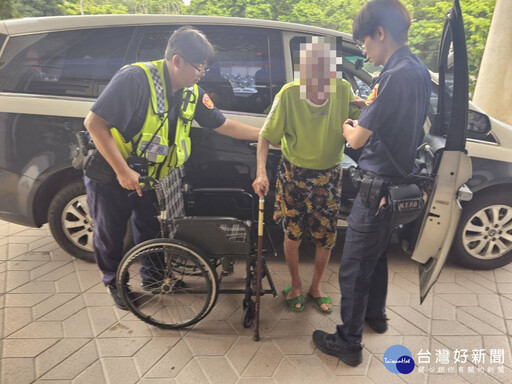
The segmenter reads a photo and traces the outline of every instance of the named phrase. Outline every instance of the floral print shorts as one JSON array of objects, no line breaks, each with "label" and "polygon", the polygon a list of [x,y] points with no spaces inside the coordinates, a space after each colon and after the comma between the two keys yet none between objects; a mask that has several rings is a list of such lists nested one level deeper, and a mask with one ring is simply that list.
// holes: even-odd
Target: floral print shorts
[{"label": "floral print shorts", "polygon": [[280,162],[277,175],[274,220],[282,225],[287,237],[292,240],[301,240],[303,232],[317,245],[331,250],[334,246],[336,241],[336,230],[341,192],[341,186],[342,170],[340,165],[324,170],[317,170],[301,168],[292,164],[283,157]]}]

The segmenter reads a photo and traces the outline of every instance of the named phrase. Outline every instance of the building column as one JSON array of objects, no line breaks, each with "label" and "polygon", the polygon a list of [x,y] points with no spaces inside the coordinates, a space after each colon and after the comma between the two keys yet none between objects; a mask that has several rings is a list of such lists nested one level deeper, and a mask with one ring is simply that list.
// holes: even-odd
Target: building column
[{"label": "building column", "polygon": [[497,119],[512,125],[512,21],[512,0],[497,0],[482,60],[474,93],[473,101],[488,114]]}]

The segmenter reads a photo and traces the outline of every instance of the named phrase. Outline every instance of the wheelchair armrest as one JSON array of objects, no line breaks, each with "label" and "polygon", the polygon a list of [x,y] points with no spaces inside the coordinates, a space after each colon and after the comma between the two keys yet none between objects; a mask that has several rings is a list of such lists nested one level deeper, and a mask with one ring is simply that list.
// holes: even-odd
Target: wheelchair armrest
[{"label": "wheelchair armrest", "polygon": [[211,222],[217,224],[241,224],[248,227],[246,221],[231,217],[217,216],[186,216],[173,220],[176,224],[191,222],[203,223],[207,223]]},{"label": "wheelchair armrest", "polygon": [[232,193],[234,194],[239,193],[241,194],[246,193],[244,189],[240,188],[195,188],[191,190],[194,193]]}]

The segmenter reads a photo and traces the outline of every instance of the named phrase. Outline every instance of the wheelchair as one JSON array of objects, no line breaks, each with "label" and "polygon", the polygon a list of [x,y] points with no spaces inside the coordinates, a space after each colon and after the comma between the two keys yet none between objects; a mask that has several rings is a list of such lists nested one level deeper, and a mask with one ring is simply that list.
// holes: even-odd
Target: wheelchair
[{"label": "wheelchair", "polygon": [[[209,314],[215,305],[219,294],[244,294],[242,326],[248,328],[254,323],[255,309],[253,298],[256,292],[257,228],[254,211],[253,196],[242,189],[219,188],[190,190],[183,182],[184,171],[182,167],[172,171],[169,175],[159,181],[147,178],[141,178],[145,190],[153,188],[156,192],[159,209],[160,238],[149,240],[135,246],[126,253],[119,266],[116,279],[118,288],[131,312],[145,322],[161,328],[172,329],[187,327],[197,323]],[[186,207],[191,205],[191,201],[205,195],[214,199],[230,200],[235,208],[241,200],[250,201],[250,218],[245,220],[234,217],[204,216],[185,216]],[[233,272],[233,264],[236,259],[245,259],[245,285],[243,289],[223,288],[222,284]],[[275,297],[277,293],[263,256],[261,262],[261,279],[267,279],[266,289],[261,283],[260,295],[271,294]],[[271,249],[276,254],[270,235],[266,232]],[[247,210],[247,203],[240,208]]]}]

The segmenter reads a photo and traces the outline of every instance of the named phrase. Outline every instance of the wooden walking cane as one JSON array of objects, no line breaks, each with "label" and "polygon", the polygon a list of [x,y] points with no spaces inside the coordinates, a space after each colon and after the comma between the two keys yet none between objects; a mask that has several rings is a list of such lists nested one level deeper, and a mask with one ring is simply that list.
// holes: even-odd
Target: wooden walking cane
[{"label": "wooden walking cane", "polygon": [[260,341],[259,330],[259,324],[260,304],[261,282],[261,275],[262,253],[262,249],[264,217],[264,197],[260,197],[259,200],[258,225],[258,241],[257,248],[256,287],[255,310],[255,317],[254,330],[253,341]]}]

